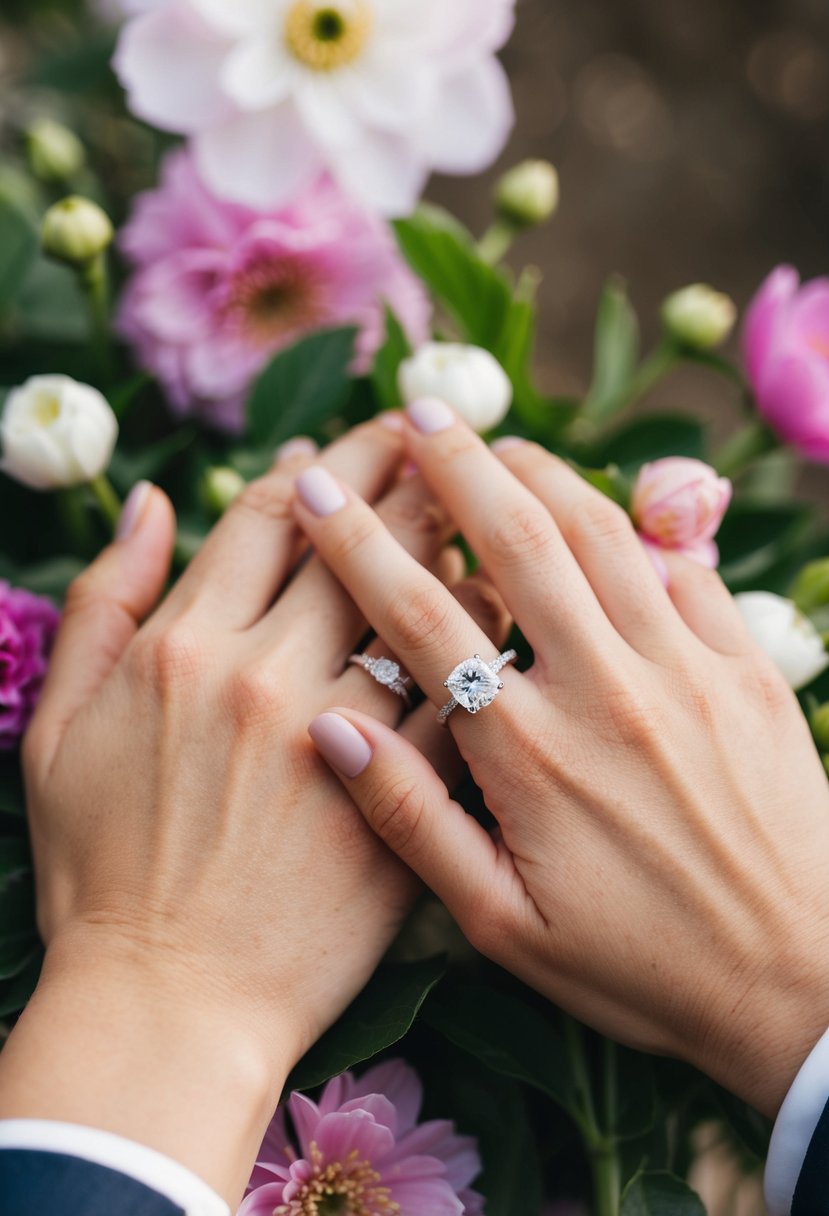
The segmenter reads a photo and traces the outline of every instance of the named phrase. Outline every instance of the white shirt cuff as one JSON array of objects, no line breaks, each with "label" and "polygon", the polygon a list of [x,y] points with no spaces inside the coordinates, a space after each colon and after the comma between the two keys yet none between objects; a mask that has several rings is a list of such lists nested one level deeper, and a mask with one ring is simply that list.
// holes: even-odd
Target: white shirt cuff
[{"label": "white shirt cuff", "polygon": [[79,1125],[31,1119],[0,1120],[0,1149],[32,1150],[58,1153],[109,1168],[133,1179],[167,1198],[189,1216],[230,1216],[230,1210],[225,1202],[200,1178],[179,1163],[150,1148],[110,1133]]},{"label": "white shirt cuff", "polygon": [[827,1031],[814,1048],[801,1067],[781,1107],[773,1130],[765,1172],[765,1193],[769,1216],[789,1216],[796,1186],[811,1141],[829,1097],[829,1031]]}]

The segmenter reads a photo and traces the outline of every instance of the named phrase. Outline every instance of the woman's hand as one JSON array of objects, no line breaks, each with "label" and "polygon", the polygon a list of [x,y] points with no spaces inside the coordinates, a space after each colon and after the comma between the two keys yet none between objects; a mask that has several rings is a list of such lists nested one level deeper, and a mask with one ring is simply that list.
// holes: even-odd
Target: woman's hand
[{"label": "woman's hand", "polygon": [[[410,407],[407,446],[422,475],[459,525],[533,648],[531,671],[504,670],[501,695],[476,717],[457,707],[449,725],[499,827],[492,838],[454,802],[424,757],[389,730],[354,711],[338,711],[373,754],[342,780],[376,832],[442,897],[474,945],[582,1019],[635,1047],[685,1058],[770,1115],[776,1111],[799,1065],[829,1022],[829,788],[802,714],[782,678],[753,644],[719,576],[683,559],[671,562],[671,591],[666,594],[625,513],[535,444],[509,440],[494,454],[438,401],[422,401]],[[493,660],[497,650],[452,597],[399,546],[370,508],[351,491],[338,511],[321,511],[300,478],[298,517],[317,550],[437,707],[448,699],[443,681],[458,663],[476,653]]]},{"label": "woman's hand", "polygon": [[[40,925],[48,950],[42,983],[2,1055],[0,1116],[48,1118],[89,1124],[136,1139],[186,1163],[233,1202],[238,1201],[288,1070],[366,983],[415,893],[415,879],[366,826],[307,738],[307,722],[332,701],[361,709],[394,727],[402,716],[403,701],[346,661],[367,628],[361,614],[326,568],[313,558],[295,570],[301,538],[292,514],[293,478],[310,460],[301,454],[287,457],[239,498],[159,608],[174,538],[172,507],[160,491],[148,488],[126,509],[120,537],[72,587],[45,691],[24,751]],[[418,477],[397,481],[402,453],[399,434],[381,423],[363,427],[327,450],[322,463],[372,501],[412,561],[438,566],[451,583],[464,566],[456,551],[441,556],[454,528]],[[437,756],[450,753],[426,709],[408,720],[411,736]],[[474,584],[457,590],[477,610],[482,627],[504,632],[503,606],[475,598]],[[372,653],[391,653],[378,641]]]}]

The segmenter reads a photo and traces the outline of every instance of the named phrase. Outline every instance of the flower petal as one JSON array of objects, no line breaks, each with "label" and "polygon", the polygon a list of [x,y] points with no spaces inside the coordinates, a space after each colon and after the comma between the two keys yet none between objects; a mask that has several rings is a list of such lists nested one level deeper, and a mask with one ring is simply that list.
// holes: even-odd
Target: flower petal
[{"label": "flower petal", "polygon": [[785,328],[787,312],[799,286],[799,275],[793,267],[784,265],[776,268],[765,280],[754,297],[745,315],[741,341],[745,367],[752,382],[757,388],[769,359],[775,357],[779,336]]},{"label": "flower petal", "polygon": [[374,1093],[383,1093],[397,1109],[397,1134],[400,1138],[414,1127],[419,1114],[423,1098],[422,1085],[416,1071],[399,1058],[386,1061],[367,1070],[354,1085],[353,1097]]},{"label": "flower petal", "polygon": [[333,1113],[322,1117],[316,1129],[315,1139],[325,1162],[345,1162],[352,1152],[356,1152],[358,1160],[367,1160],[377,1168],[394,1150],[394,1136],[388,1128],[375,1122],[370,1114],[357,1110],[345,1113]]},{"label": "flower petal", "polygon": [[460,74],[444,82],[436,93],[429,109],[417,130],[417,143],[422,159],[438,170],[449,173],[477,173],[488,167],[503,149],[514,121],[514,112],[508,79],[500,63],[494,57],[476,63]]},{"label": "flower petal", "polygon": [[239,43],[228,55],[221,68],[220,79],[224,91],[241,110],[254,111],[277,105],[286,99],[296,85],[300,75],[295,61],[286,51],[281,39],[264,37],[258,30],[253,36]]},{"label": "flower petal", "polygon": [[293,106],[287,104],[261,113],[237,115],[197,135],[194,146],[198,167],[208,185],[216,194],[262,210],[285,204],[300,190],[310,185],[321,170],[321,163]]},{"label": "flower petal", "polygon": [[332,173],[344,190],[358,201],[386,216],[401,216],[411,213],[429,175],[425,162],[416,155],[408,139],[377,131],[368,133],[360,143],[352,146],[339,155],[332,150]]}]

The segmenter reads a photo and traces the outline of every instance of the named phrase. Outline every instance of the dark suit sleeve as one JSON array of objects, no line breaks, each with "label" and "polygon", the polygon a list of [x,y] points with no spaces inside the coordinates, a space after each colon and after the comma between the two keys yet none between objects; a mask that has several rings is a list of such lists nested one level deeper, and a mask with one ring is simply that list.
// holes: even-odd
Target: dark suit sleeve
[{"label": "dark suit sleeve", "polygon": [[807,1151],[795,1190],[792,1203],[791,1216],[829,1216],[829,1103],[823,1111]]},{"label": "dark suit sleeve", "polygon": [[183,1210],[160,1194],[124,1174],[79,1158],[48,1152],[10,1148],[0,1150],[0,1216],[43,1216],[48,1213],[58,1213],[62,1216],[184,1216]]}]

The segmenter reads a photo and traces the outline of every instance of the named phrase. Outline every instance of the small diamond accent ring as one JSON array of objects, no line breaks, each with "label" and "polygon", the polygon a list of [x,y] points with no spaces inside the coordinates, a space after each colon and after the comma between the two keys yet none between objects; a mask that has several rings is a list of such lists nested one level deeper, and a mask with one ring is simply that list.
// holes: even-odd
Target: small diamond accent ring
[{"label": "small diamond accent ring", "polygon": [[459,664],[443,684],[452,693],[452,698],[438,713],[438,723],[445,724],[453,711],[460,706],[473,715],[491,704],[505,685],[497,678],[502,669],[516,660],[518,656],[516,650],[507,650],[490,663],[486,662],[477,654]]},{"label": "small diamond accent ring", "polygon": [[411,708],[411,700],[408,688],[412,681],[410,677],[404,676],[398,663],[390,659],[383,657],[375,658],[365,654],[354,654],[349,657],[349,664],[361,667],[380,684],[402,698],[407,708]]}]

